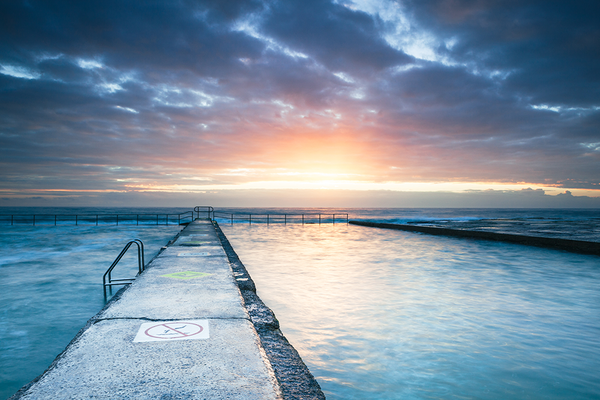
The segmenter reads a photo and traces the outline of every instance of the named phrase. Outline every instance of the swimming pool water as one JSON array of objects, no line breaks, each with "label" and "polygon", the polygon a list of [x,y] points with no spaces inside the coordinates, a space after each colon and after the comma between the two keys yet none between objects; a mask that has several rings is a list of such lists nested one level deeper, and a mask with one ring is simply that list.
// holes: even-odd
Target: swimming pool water
[{"label": "swimming pool water", "polygon": [[494,242],[442,237],[348,225],[221,225],[254,280],[260,296],[280,320],[282,331],[298,351],[321,385],[328,399],[530,399],[600,399],[600,382],[597,378],[600,368],[600,257]]},{"label": "swimming pool water", "polygon": [[[259,294],[276,313],[285,332],[319,380],[329,399],[523,398],[578,399],[600,398],[596,376],[600,366],[599,258],[544,249],[464,239],[447,238],[339,224],[332,225],[270,224],[255,220],[250,227],[242,220],[232,227],[219,221],[256,281]],[[180,230],[180,226],[19,226],[4,226],[0,234],[0,398],[6,398],[43,371],[92,315],[103,307],[101,276],[127,241],[137,236],[145,240],[147,261]],[[598,210],[403,209],[241,209],[246,212],[351,214],[349,218],[435,225],[463,229],[477,229],[598,241]],[[3,210],[10,213],[178,213],[184,209],[80,209]],[[135,276],[137,266],[133,250],[117,269],[118,278]]]}]

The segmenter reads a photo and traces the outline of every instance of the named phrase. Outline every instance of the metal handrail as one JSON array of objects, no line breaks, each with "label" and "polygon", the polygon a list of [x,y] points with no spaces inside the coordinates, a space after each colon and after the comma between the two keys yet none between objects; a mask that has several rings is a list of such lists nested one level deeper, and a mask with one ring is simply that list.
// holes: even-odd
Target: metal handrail
[{"label": "metal handrail", "polygon": [[303,226],[306,223],[312,218],[315,222],[318,220],[318,225],[322,224],[324,219],[331,219],[331,223],[335,224],[336,220],[341,220],[348,224],[349,218],[349,214],[345,213],[335,213],[330,214],[322,213],[297,213],[275,214],[263,214],[241,213],[232,213],[213,211],[212,218],[218,217],[231,220],[230,221],[232,225],[235,220],[240,221],[247,222],[250,224],[260,222],[261,220],[268,225],[278,220],[282,221],[286,226],[288,222],[293,222],[295,216],[297,221],[301,222]]},{"label": "metal handrail", "polygon": [[285,224],[296,220],[304,224],[309,222],[305,221],[312,219],[320,224],[325,223],[323,219],[330,220],[333,224],[341,220],[348,223],[349,215],[345,213],[328,214],[324,213],[297,213],[275,214],[232,213],[215,211],[212,206],[195,206],[193,210],[175,214],[58,214],[46,214],[12,215],[8,214],[0,215],[0,221],[5,221],[11,225],[19,224],[44,225],[52,224],[57,225],[61,222],[70,222],[76,225],[96,225],[113,223],[117,225],[133,224],[138,225],[142,224],[147,225],[151,220],[154,225],[175,223],[174,216],[178,225],[186,224],[193,221],[195,217],[200,219],[200,215],[205,213],[207,219],[214,220],[216,216],[228,219],[233,223],[235,219],[245,221],[250,224],[263,221],[268,225],[279,220]]},{"label": "metal handrail", "polygon": [[[103,276],[103,283],[104,295],[106,299],[106,291],[107,285],[112,291],[112,286],[121,285],[127,285],[132,283],[136,278],[120,279],[112,279],[112,272],[117,265],[128,250],[134,243],[137,245],[138,253],[138,273],[136,276],[140,274],[145,270],[144,247],[143,242],[139,239],[135,239],[128,242],[120,253],[107,270]],[[108,276],[108,283],[106,282]],[[116,282],[118,283],[111,283]]]},{"label": "metal handrail", "polygon": [[22,224],[26,224],[35,226],[40,225],[58,225],[63,223],[77,225],[87,225],[114,224],[118,225],[131,224],[139,225],[142,224],[147,225],[151,223],[154,225],[165,225],[174,224],[175,219],[179,225],[194,221],[194,211],[185,211],[185,212],[174,214],[157,214],[149,213],[127,214],[105,214],[101,213],[79,214],[0,214],[0,222],[11,225]]},{"label": "metal handrail", "polygon": [[[188,218],[191,220],[188,222],[183,222],[183,224],[185,224],[193,221],[194,219],[194,212],[192,211],[188,211],[181,213],[177,214],[178,216],[178,225],[182,225],[182,221],[181,220],[183,215],[184,217],[182,218]],[[189,217],[188,215],[189,213]]]},{"label": "metal handrail", "polygon": [[[200,212],[204,213],[205,211],[207,214],[207,218],[213,221],[214,209],[212,206],[195,206],[193,211],[197,213],[197,218],[200,218]],[[200,210],[203,208],[205,210]]]}]

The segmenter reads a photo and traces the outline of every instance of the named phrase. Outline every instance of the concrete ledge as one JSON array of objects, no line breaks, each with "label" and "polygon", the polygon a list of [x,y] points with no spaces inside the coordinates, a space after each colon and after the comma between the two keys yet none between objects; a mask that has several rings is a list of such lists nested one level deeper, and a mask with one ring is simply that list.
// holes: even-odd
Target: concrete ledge
[{"label": "concrete ledge", "polygon": [[[231,271],[229,264],[211,221],[193,221],[170,242],[131,286],[120,290],[98,314],[92,318],[43,374],[17,392],[11,399],[191,399],[282,399],[281,390]],[[207,232],[207,242],[196,247],[188,247],[175,244],[188,242],[195,232]],[[205,244],[218,256],[209,257],[200,255]],[[196,332],[181,330],[185,326],[198,328]],[[183,251],[193,256],[180,256]],[[170,322],[182,321],[173,326]]]},{"label": "concrete ledge", "polygon": [[292,399],[296,400],[313,399],[325,400],[325,396],[316,380],[302,360],[299,354],[287,340],[279,329],[279,323],[274,314],[255,293],[255,286],[248,272],[219,226],[215,221],[216,231],[229,260],[230,265],[242,295],[246,309],[249,314],[260,339],[263,348],[269,360],[281,390],[284,399]]},{"label": "concrete ledge", "polygon": [[[192,340],[163,343],[133,343],[140,320],[115,320],[99,320],[83,333],[54,364],[51,372],[44,375],[21,399],[87,399],[91,398],[112,399],[153,399],[158,398],[181,399],[206,398],[215,399],[276,399],[272,386],[266,385],[264,379],[267,369],[254,361],[261,356],[255,342],[245,333],[251,328],[249,320],[209,320],[212,340]],[[240,351],[240,348],[254,349],[254,352]]]},{"label": "concrete ledge", "polygon": [[[201,318],[248,318],[247,314],[244,309],[241,297],[232,295],[238,291],[229,269],[223,269],[223,260],[193,258],[185,260],[159,257],[151,265],[131,286],[112,307],[100,312],[96,318],[102,319],[111,318],[144,318],[158,320],[162,319]],[[193,271],[205,274],[193,279],[174,279],[168,275],[186,271]]]},{"label": "concrete ledge", "polygon": [[600,243],[565,239],[531,236],[499,233],[482,231],[463,230],[433,227],[418,226],[401,224],[395,224],[379,223],[363,221],[349,221],[350,224],[363,226],[423,233],[437,235],[480,239],[507,242],[525,245],[556,249],[585,254],[600,255]]}]

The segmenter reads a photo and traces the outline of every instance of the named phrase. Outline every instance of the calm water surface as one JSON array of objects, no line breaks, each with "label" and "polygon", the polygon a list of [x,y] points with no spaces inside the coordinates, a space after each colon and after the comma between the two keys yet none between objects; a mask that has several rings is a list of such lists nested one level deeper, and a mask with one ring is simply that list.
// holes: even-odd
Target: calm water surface
[{"label": "calm water surface", "polygon": [[[285,332],[319,380],[329,399],[522,398],[600,398],[596,376],[599,369],[599,258],[505,244],[445,238],[345,225],[297,225],[267,225],[259,219],[250,228],[242,217],[234,227],[221,224],[256,281],[261,296],[276,313]],[[73,208],[3,208],[0,235],[0,398],[6,398],[43,371],[92,315],[103,307],[101,276],[127,241],[139,236],[145,243],[147,261],[181,228],[177,226],[121,226],[94,226],[95,216],[84,226],[73,226],[73,218],[59,219],[59,227],[53,227],[54,218],[37,220],[43,226],[30,226],[25,217],[18,226],[7,226],[13,214],[65,214],[182,213],[186,208],[118,209]],[[263,209],[225,209],[226,216],[233,212],[350,214],[350,218],[580,239],[600,241],[600,210],[438,209]],[[117,268],[117,278],[134,276],[137,268],[133,252]],[[330,217],[323,215],[323,222],[331,222]],[[152,218],[142,223],[156,223]]]},{"label": "calm water surface", "polygon": [[[0,398],[5,399],[12,395],[22,386],[43,372],[90,318],[104,306],[102,276],[126,243],[133,238],[142,238],[146,249],[145,255],[147,263],[182,227],[172,226],[118,226],[3,226],[0,233]],[[114,278],[133,278],[137,272],[137,253],[133,247],[115,270]]]},{"label": "calm water surface", "polygon": [[600,258],[551,250],[493,242],[448,238],[340,224],[333,225],[225,225],[221,226],[255,281],[260,296],[279,318],[284,333],[296,348],[320,383],[328,399],[600,399]]}]

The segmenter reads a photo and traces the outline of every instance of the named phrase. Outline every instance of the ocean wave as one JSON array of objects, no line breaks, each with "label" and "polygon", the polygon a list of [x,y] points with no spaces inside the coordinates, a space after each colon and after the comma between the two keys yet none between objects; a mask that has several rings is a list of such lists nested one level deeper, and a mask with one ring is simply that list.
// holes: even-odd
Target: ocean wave
[{"label": "ocean wave", "polygon": [[454,222],[467,222],[480,221],[487,220],[487,218],[475,217],[453,217],[449,218],[431,217],[416,217],[412,218],[355,218],[355,220],[361,221],[381,223],[409,224],[434,224]]}]

